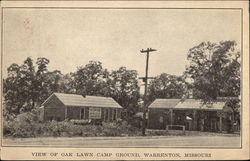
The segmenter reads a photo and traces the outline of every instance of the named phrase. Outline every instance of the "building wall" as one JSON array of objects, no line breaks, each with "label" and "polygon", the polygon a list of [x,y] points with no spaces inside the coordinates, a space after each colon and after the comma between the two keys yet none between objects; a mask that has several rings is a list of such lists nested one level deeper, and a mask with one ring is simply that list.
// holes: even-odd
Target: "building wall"
[{"label": "building wall", "polygon": [[44,120],[46,121],[50,120],[54,120],[61,121],[65,119],[65,107],[57,97],[53,96],[53,97],[50,101],[45,104],[44,105]]},{"label": "building wall", "polygon": [[121,117],[121,109],[113,108],[102,108],[102,120],[108,122],[120,119]]},{"label": "building wall", "polygon": [[[172,117],[172,125],[184,125],[186,130],[202,131],[219,132],[223,131],[227,131],[229,128],[230,123],[228,123],[229,121],[225,115],[227,114],[223,113],[221,124],[220,123],[220,118],[217,114],[217,111],[213,111],[193,110],[173,110]],[[166,125],[171,125],[171,117],[170,110],[168,109],[149,109],[148,120],[148,124],[147,128],[152,129],[166,129]],[[186,119],[187,115],[190,119],[191,120]],[[219,128],[221,127],[222,129]]]},{"label": "building wall", "polygon": [[[54,95],[53,95],[50,100],[43,105],[44,107],[44,114],[40,116],[44,116],[43,120],[48,121],[53,120],[62,121],[66,119],[87,119],[85,120],[89,119],[89,107],[84,107],[64,106],[64,104]],[[101,108],[101,118],[104,122],[105,121],[111,122],[120,118],[121,118],[121,109],[113,108]],[[81,109],[84,109],[84,117],[81,117]]]},{"label": "building wall", "polygon": [[78,107],[67,107],[67,117],[66,115],[67,119],[77,119],[75,120],[80,119],[80,109],[82,108]]},{"label": "building wall", "polygon": [[165,129],[167,124],[170,124],[170,120],[169,120],[170,118],[168,112],[168,110],[166,109],[150,109],[148,115],[148,128],[151,129]]},{"label": "building wall", "polygon": [[117,116],[116,115],[117,119],[121,119],[121,113],[122,109],[117,109],[117,114],[116,112]]},{"label": "building wall", "polygon": [[[101,120],[109,122],[112,121],[116,120],[121,118],[121,109],[111,108],[101,108]],[[82,119],[86,120],[89,119],[89,107],[67,107],[67,118],[70,119],[81,119],[80,116],[81,109],[84,109],[84,117]]]}]

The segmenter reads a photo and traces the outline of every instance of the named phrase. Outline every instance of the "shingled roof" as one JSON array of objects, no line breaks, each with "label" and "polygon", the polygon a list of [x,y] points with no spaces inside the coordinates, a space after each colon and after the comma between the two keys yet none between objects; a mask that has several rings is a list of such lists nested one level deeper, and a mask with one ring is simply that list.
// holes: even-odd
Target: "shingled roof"
[{"label": "shingled roof", "polygon": [[48,103],[53,97],[57,97],[65,106],[69,106],[84,107],[103,107],[118,108],[122,108],[113,98],[109,97],[92,96],[88,96],[84,97],[82,95],[72,94],[58,93],[54,93],[41,105],[44,105]]},{"label": "shingled roof", "polygon": [[113,98],[109,97],[92,96],[91,96],[87,96],[85,97],[83,102],[84,106],[93,107],[105,107],[118,108],[122,108]]},{"label": "shingled roof", "polygon": [[215,102],[208,104],[203,104],[201,100],[191,99],[186,99],[182,101],[180,100],[182,99],[157,99],[148,107],[151,108],[158,108],[175,109],[185,109],[210,110],[223,110],[226,104],[226,102],[225,101],[221,101]]},{"label": "shingled roof", "polygon": [[176,106],[180,101],[180,99],[157,99],[148,107],[151,108],[172,108]]},{"label": "shingled roof", "polygon": [[202,104],[204,103],[200,100],[191,99],[187,99],[185,100],[180,102],[176,105],[174,109],[192,109],[209,110],[223,110],[223,109],[225,106],[226,102],[224,101],[215,102],[206,104]]}]

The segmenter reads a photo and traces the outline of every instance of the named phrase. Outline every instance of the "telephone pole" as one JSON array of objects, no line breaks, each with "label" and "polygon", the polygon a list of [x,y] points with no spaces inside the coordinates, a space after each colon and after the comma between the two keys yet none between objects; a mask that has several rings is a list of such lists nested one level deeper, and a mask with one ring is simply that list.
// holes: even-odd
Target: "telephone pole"
[{"label": "telephone pole", "polygon": [[147,104],[147,92],[148,78],[149,80],[151,77],[149,78],[148,75],[148,69],[149,53],[152,52],[157,51],[156,49],[148,48],[145,50],[143,50],[143,49],[139,52],[148,54],[146,56],[146,66],[145,77],[141,78],[142,80],[143,78],[143,82],[145,82],[144,96],[144,100],[143,115],[142,130],[142,135],[145,136],[146,126],[146,120]]}]

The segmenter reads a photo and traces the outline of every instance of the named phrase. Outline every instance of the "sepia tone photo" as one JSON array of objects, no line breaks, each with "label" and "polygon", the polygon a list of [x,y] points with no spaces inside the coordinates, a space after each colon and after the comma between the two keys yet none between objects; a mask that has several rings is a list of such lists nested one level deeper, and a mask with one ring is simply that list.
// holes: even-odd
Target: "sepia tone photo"
[{"label": "sepia tone photo", "polygon": [[[243,28],[243,9],[236,7],[229,8],[213,7],[154,7],[154,5],[126,7],[119,5],[112,6],[90,6],[85,5],[72,7],[58,6],[54,7],[46,6],[8,6],[2,7],[1,32],[1,83],[2,91],[1,96],[2,132],[1,145],[3,149],[21,148],[34,148],[29,157],[53,157],[58,160],[57,155],[64,159],[76,157],[80,159],[94,159],[106,157],[106,159],[142,158],[175,159],[201,158],[212,159],[212,154],[205,149],[243,149],[249,140],[243,140],[243,109],[244,91],[243,82],[244,70],[249,70],[243,66],[244,49]],[[38,148],[75,148],[79,150],[83,148],[91,149],[100,148],[104,149],[94,153],[85,151],[53,153],[39,152]],[[152,153],[149,149],[176,149],[194,148],[205,150],[198,153],[158,152]],[[116,149],[135,149],[134,152],[126,152],[122,150],[112,151]],[[136,149],[148,149],[141,153],[137,153]],[[112,152],[103,152],[107,149]]]}]

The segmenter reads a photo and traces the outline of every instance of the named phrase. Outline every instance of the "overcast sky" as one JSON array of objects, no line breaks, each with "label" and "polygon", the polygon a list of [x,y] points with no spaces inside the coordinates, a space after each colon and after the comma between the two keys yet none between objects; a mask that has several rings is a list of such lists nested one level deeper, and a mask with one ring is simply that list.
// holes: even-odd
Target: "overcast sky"
[{"label": "overcast sky", "polygon": [[129,69],[134,69],[138,71],[140,76],[144,76],[145,66],[145,54],[140,53],[140,49],[153,48],[157,49],[157,52],[153,52],[150,56],[149,65],[149,76],[156,76],[163,72],[177,75],[181,75],[184,70],[186,62],[187,51],[193,47],[204,41],[218,42],[224,40],[234,40],[240,45],[240,10],[187,10],[181,9],[177,10],[159,9],[155,10],[145,9],[141,10],[135,9],[100,10],[90,9],[4,9],[3,47],[4,75],[5,77],[7,67],[13,63],[21,64],[28,56],[34,59],[38,57],[45,57],[50,60],[49,69],[53,70],[57,69],[65,73],[76,71],[77,66],[85,65],[91,60],[97,60],[102,62],[104,67],[111,71],[117,69],[121,66],[125,66]]}]

